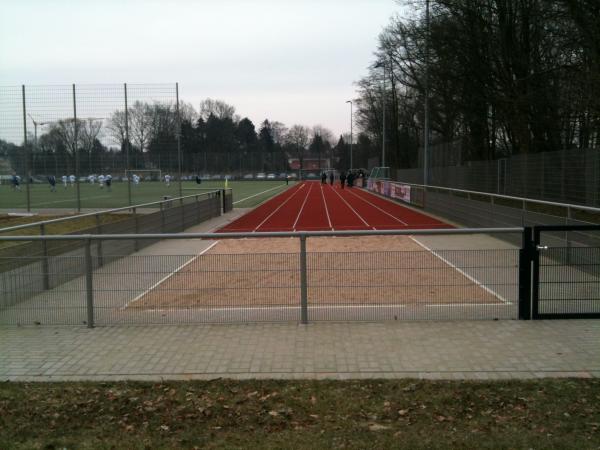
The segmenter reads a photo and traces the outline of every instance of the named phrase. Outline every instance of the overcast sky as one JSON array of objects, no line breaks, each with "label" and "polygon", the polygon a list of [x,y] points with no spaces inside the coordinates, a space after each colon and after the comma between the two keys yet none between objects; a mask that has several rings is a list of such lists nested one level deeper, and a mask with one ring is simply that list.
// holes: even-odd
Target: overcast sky
[{"label": "overcast sky", "polygon": [[344,102],[356,96],[354,83],[365,74],[377,44],[377,36],[399,8],[395,0],[182,0],[176,1],[78,0],[3,0],[0,6],[0,85],[92,83],[145,83],[180,82],[180,98],[197,106],[206,97],[223,100],[235,106],[239,115],[249,117],[258,127],[265,118],[282,122],[289,126],[297,123],[308,126],[319,124],[329,128],[337,135],[349,131],[349,105]]}]

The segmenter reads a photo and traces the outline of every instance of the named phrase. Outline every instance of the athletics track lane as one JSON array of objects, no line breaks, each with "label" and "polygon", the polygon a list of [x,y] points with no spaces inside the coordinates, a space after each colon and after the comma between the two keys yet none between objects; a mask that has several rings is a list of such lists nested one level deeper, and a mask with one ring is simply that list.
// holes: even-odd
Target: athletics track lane
[{"label": "athletics track lane", "polygon": [[308,200],[298,215],[297,222],[294,229],[308,231],[331,231],[332,227],[328,208],[325,202],[323,191],[323,184],[319,183],[311,183],[309,184],[314,187],[310,191],[307,200]]},{"label": "athletics track lane", "polygon": [[313,181],[301,183],[276,196],[217,232],[255,232],[342,230],[402,229],[453,228],[450,225],[389,200],[377,196],[359,188],[349,188],[341,189],[339,184],[332,186]]},{"label": "athletics track lane", "polygon": [[303,185],[301,182],[265,202],[241,217],[220,229],[216,232],[252,232],[276,210],[298,192],[298,195],[302,195],[299,191]]},{"label": "athletics track lane", "polygon": [[[439,220],[390,200],[385,199],[362,189],[353,189],[348,190],[349,195],[362,199],[364,203],[368,203],[396,217],[406,224],[400,228],[407,229],[420,229],[443,228],[454,228],[454,227]],[[395,225],[392,229],[396,229]]]}]

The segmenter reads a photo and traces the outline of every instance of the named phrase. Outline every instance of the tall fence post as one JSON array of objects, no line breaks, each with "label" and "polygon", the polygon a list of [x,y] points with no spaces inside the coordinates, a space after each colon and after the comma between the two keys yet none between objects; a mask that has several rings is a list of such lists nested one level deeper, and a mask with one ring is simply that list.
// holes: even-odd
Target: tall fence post
[{"label": "tall fence post", "polygon": [[227,212],[226,205],[226,190],[224,189],[221,190],[222,204],[222,214],[224,214]]},{"label": "tall fence post", "polygon": [[307,290],[307,266],[306,243],[306,235],[302,234],[300,236],[300,270],[301,292],[301,324],[308,324],[308,313]]},{"label": "tall fence post", "polygon": [[[42,262],[43,284],[43,290],[49,290],[50,283],[49,282],[49,273],[48,254],[47,241],[42,239],[42,258],[43,256]],[[44,223],[40,223],[40,235],[45,237],[45,227]]]},{"label": "tall fence post", "polygon": [[531,227],[525,227],[523,231],[522,240],[522,246],[519,252],[519,295],[518,318],[521,320],[531,320],[532,300],[533,263],[536,251],[533,239]]},{"label": "tall fence post", "polygon": [[74,138],[73,147],[73,151],[75,154],[75,165],[76,187],[76,193],[77,211],[80,212],[81,210],[81,204],[80,181],[80,157],[78,149],[78,122],[77,118],[76,97],[76,86],[74,83],[72,86],[73,110],[73,134]]},{"label": "tall fence post", "polygon": [[127,180],[128,200],[128,206],[132,205],[131,179],[129,171],[130,169],[130,144],[129,137],[128,114],[128,102],[127,83],[124,83],[124,95],[125,117],[125,139],[126,161],[126,168],[125,172]]},{"label": "tall fence post", "polygon": [[199,224],[201,220],[200,207],[199,198],[198,200],[198,195],[196,195],[195,198],[196,220],[197,224]]},{"label": "tall fence post", "polygon": [[87,319],[87,328],[94,328],[94,309],[93,286],[93,269],[91,253],[91,239],[87,238],[85,244],[85,268],[86,290],[86,297]]},{"label": "tall fence post", "polygon": [[177,132],[176,136],[177,142],[178,168],[178,181],[179,197],[183,197],[182,188],[182,162],[181,139],[181,122],[180,117],[179,98],[179,94],[178,83],[176,83],[176,110]]},{"label": "tall fence post", "polygon": [[30,187],[32,174],[31,173],[31,153],[28,144],[27,139],[26,100],[25,89],[25,85],[22,85],[23,124],[24,139],[23,144],[25,148],[26,168],[25,180],[26,184],[26,192],[27,212],[31,212],[31,196]]}]

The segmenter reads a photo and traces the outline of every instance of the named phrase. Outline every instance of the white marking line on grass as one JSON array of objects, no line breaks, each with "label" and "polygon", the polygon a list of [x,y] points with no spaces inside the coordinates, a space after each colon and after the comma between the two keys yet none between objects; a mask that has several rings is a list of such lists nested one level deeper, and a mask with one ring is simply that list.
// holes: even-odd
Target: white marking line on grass
[{"label": "white marking line on grass", "polygon": [[330,217],[328,210],[327,204],[324,196],[323,185],[322,183],[320,186],[320,188],[321,194],[325,208],[328,222],[330,227],[332,231],[335,231],[333,227],[331,222]]},{"label": "white marking line on grass", "polygon": [[280,209],[303,188],[305,187],[305,184],[301,184],[298,189],[289,197],[278,207],[257,226],[253,231],[254,232],[255,232],[271,217]]},{"label": "white marking line on grass", "polygon": [[232,203],[235,204],[240,203],[244,201],[255,197],[266,193],[276,189],[278,189],[282,187],[284,187],[287,185],[279,185],[281,186],[276,186],[272,188],[258,193],[245,198]]},{"label": "white marking line on grass", "polygon": [[349,190],[348,192],[357,198],[363,201],[391,217],[402,224],[408,226],[408,223],[405,222],[396,217],[390,213],[380,208],[371,202]]},{"label": "white marking line on grass", "polygon": [[430,252],[435,256],[445,263],[451,267],[481,288],[495,297],[507,305],[512,305],[512,302],[507,300],[499,294],[494,291],[486,286],[478,280],[471,276],[443,257],[434,251],[424,244],[420,242],[412,236],[409,238],[420,246]]},{"label": "white marking line on grass", "polygon": [[373,226],[369,225],[347,201],[332,187],[331,189],[337,194],[340,198],[355,214],[367,227],[371,227],[374,231],[375,230],[377,229]]},{"label": "white marking line on grass", "polygon": [[137,301],[164,282],[180,271],[187,266],[197,259],[197,258],[205,253],[219,243],[219,241],[216,241],[207,248],[191,259],[177,268],[172,272],[164,277],[156,283],[137,296],[131,301],[126,303],[120,310],[124,310],[130,305]]},{"label": "white marking line on grass", "polygon": [[[46,201],[42,203],[37,203],[30,205],[36,207],[43,206],[47,204],[65,203],[70,202],[75,202],[77,201],[76,197],[71,199],[62,200],[50,201]],[[80,199],[82,202],[85,200],[103,198],[110,198],[110,195],[98,195],[100,196],[80,197]],[[22,207],[26,206],[26,204],[25,204],[17,206],[18,207]]]},{"label": "white marking line on grass", "polygon": [[294,232],[296,231],[296,226],[309,197],[311,191],[314,185],[312,183],[309,188],[303,203],[298,214],[296,219],[292,227]]}]

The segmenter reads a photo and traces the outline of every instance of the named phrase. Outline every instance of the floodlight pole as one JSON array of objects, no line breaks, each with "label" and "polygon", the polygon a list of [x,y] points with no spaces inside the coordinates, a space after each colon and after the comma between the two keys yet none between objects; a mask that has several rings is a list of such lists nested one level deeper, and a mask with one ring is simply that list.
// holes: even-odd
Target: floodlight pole
[{"label": "floodlight pole", "polygon": [[430,0],[426,0],[426,31],[425,54],[425,92],[424,115],[424,134],[423,157],[423,183],[426,187],[428,184],[428,172],[429,134],[429,45],[430,23],[430,9],[429,11]]},{"label": "floodlight pole", "polygon": [[353,168],[353,101],[349,100],[345,102],[350,104],[350,126],[351,130],[350,137],[350,170],[354,169]]}]

